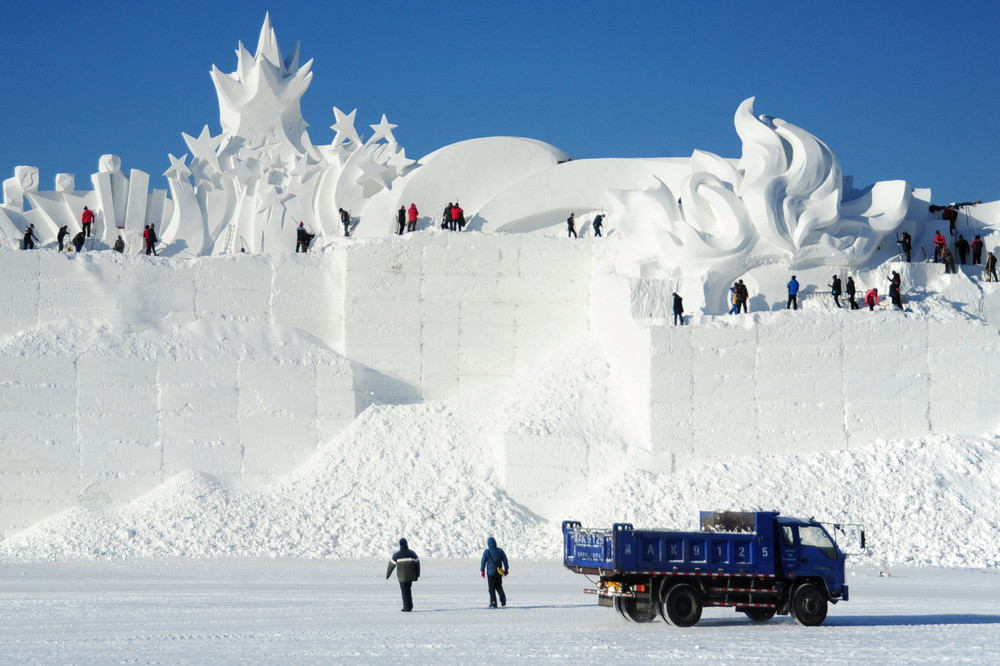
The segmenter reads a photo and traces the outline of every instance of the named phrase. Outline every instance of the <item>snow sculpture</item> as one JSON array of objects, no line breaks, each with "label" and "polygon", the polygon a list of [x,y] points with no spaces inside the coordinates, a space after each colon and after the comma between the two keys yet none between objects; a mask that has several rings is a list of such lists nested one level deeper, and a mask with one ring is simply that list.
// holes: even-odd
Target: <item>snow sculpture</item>
[{"label": "snow sculpture", "polygon": [[3,181],[4,201],[0,209],[0,236],[7,236],[7,244],[19,243],[24,228],[31,224],[35,224],[35,234],[43,244],[54,241],[59,228],[65,224],[73,235],[81,230],[80,218],[85,205],[96,212],[97,218],[94,227],[95,240],[107,245],[113,243],[121,229],[140,232],[145,224],[159,224],[170,210],[171,204],[166,198],[164,190],[155,190],[149,195],[149,174],[133,168],[127,177],[121,170],[121,160],[117,155],[101,155],[98,172],[91,176],[93,191],[76,191],[74,174],[61,173],[56,175],[54,191],[39,191],[39,173],[36,167],[20,166],[15,169],[15,177]]},{"label": "snow sculpture", "polygon": [[299,45],[283,59],[269,15],[265,17],[255,54],[251,56],[241,41],[237,53],[237,71],[227,75],[214,66],[211,73],[219,100],[222,134],[213,138],[207,125],[197,138],[183,134],[192,158],[170,156],[171,166],[165,173],[176,206],[161,238],[168,242],[183,242],[189,254],[216,254],[237,251],[284,251],[293,247],[294,229],[300,221],[319,234],[336,233],[340,227],[339,207],[358,215],[371,198],[412,165],[392,134],[393,126],[384,115],[365,142],[354,127],[356,110],[348,114],[334,107],[336,136],[331,146],[313,146],[300,110],[300,99],[310,83],[312,60],[299,66]]},{"label": "snow sculpture", "polygon": [[[164,220],[159,236],[179,254],[291,251],[299,221],[319,235],[340,235],[340,207],[351,212],[360,235],[383,235],[392,232],[395,210],[414,201],[432,222],[446,202],[459,197],[473,230],[564,234],[566,217],[573,211],[582,232],[597,214],[610,212],[606,228],[626,236],[648,257],[645,273],[716,282],[766,263],[805,268],[822,265],[856,266],[869,259],[881,241],[901,224],[910,209],[912,190],[902,181],[878,183],[862,191],[854,190],[831,149],[812,134],[780,119],[754,115],[753,97],[742,102],[735,115],[735,127],[744,147],[738,161],[697,150],[688,158],[573,160],[557,148],[531,139],[500,137],[465,141],[437,150],[417,162],[408,159],[384,113],[367,140],[355,128],[357,109],[347,113],[334,106],[334,140],[327,146],[314,146],[299,104],[312,79],[312,61],[299,65],[299,44],[284,58],[267,14],[253,55],[239,42],[236,71],[227,75],[214,66],[210,72],[219,99],[222,133],[214,137],[206,125],[197,136],[182,134],[189,152],[179,158],[169,154],[170,166],[165,173],[172,198],[148,189],[148,176],[135,170],[126,178],[117,156],[102,156],[93,194],[76,195],[71,175],[60,175],[54,194],[37,192],[38,171],[22,166],[5,183],[0,229],[11,235],[32,220],[44,235],[67,223],[74,229],[83,204],[92,204],[100,212],[98,228],[106,239],[119,229]],[[24,213],[26,196],[33,210]]]}]

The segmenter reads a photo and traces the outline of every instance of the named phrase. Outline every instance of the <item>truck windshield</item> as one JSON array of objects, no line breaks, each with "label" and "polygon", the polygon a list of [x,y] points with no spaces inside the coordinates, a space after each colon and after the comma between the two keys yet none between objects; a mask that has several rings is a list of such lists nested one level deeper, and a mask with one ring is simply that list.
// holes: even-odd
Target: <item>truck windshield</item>
[{"label": "truck windshield", "polygon": [[823,529],[817,526],[800,526],[799,531],[800,541],[802,546],[813,546],[817,548],[827,557],[834,560],[837,558],[836,547]]}]

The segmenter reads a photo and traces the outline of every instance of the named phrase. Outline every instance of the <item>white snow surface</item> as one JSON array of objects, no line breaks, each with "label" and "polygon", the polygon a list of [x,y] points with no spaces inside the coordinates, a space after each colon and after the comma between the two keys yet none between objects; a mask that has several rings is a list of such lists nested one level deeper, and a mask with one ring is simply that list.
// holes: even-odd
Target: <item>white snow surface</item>
[{"label": "white snow surface", "polygon": [[889,577],[864,567],[850,568],[851,600],[831,607],[823,627],[803,628],[784,615],[757,626],[732,609],[708,608],[697,626],[685,629],[667,626],[659,619],[647,624],[630,623],[581,592],[587,581],[554,562],[513,561],[504,585],[509,600],[506,609],[488,610],[486,584],[478,576],[478,560],[429,560],[423,554],[422,578],[413,587],[414,613],[399,613],[399,585],[384,579],[384,560],[157,559],[124,562],[10,563],[0,566],[0,597],[4,605],[4,622],[0,624],[0,660],[9,663],[195,663],[199,664],[276,663],[464,664],[479,663],[764,663],[768,664],[947,663],[994,664],[999,662],[1000,576],[986,572],[924,568],[899,568]]}]

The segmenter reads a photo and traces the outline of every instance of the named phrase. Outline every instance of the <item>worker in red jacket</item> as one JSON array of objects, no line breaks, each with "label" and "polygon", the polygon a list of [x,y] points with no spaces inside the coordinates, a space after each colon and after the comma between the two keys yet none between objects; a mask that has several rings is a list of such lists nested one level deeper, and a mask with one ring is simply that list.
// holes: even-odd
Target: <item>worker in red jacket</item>
[{"label": "worker in red jacket", "polygon": [[873,311],[875,306],[879,304],[877,288],[872,288],[866,292],[864,300],[865,304],[869,306],[870,311]]},{"label": "worker in red jacket", "polygon": [[982,251],[984,247],[984,243],[980,237],[980,235],[976,235],[971,244],[973,258],[972,260],[974,265],[978,265],[981,263],[982,255]]},{"label": "worker in red jacket", "polygon": [[86,237],[92,237],[92,225],[95,219],[94,213],[85,205],[81,218],[82,229]]},{"label": "worker in red jacket", "polygon": [[408,224],[407,231],[411,232],[415,231],[418,215],[418,211],[415,203],[411,203],[411,205],[408,210]]},{"label": "worker in red jacket", "polygon": [[940,260],[942,250],[946,247],[946,238],[941,234],[940,230],[937,230],[935,236],[933,237],[934,251],[934,262],[937,264]]},{"label": "worker in red jacket", "polygon": [[450,229],[453,231],[461,230],[461,227],[464,226],[464,211],[456,201],[451,210],[452,220]]}]

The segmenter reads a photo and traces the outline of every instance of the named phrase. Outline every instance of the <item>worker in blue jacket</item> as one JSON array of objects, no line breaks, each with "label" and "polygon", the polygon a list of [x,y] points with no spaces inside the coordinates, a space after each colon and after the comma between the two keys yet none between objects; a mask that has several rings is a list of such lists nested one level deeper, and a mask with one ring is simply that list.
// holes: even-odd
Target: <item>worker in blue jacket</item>
[{"label": "worker in blue jacket", "polygon": [[799,284],[794,275],[793,274],[791,281],[787,284],[788,292],[788,301],[785,309],[793,309],[797,310],[797,294],[799,290]]},{"label": "worker in blue jacket", "polygon": [[501,607],[506,605],[506,596],[502,584],[503,577],[509,573],[509,569],[507,557],[503,549],[498,547],[495,539],[491,536],[488,540],[486,549],[483,553],[481,560],[481,576],[487,579],[490,601],[489,608],[497,608],[497,595],[499,597]]},{"label": "worker in blue jacket", "polygon": [[409,549],[406,538],[400,538],[399,543],[400,549],[392,557],[387,568],[386,580],[390,575],[395,567],[402,595],[403,607],[402,612],[410,612],[413,608],[411,589],[412,583],[418,580],[420,573],[420,563],[417,554]]}]

